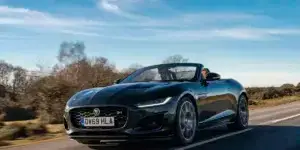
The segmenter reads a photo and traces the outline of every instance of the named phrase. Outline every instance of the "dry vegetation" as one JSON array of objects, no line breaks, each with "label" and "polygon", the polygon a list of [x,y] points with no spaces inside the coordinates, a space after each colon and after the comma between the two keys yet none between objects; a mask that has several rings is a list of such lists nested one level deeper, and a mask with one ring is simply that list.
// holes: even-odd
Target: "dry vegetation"
[{"label": "dry vegetation", "polygon": [[292,84],[283,84],[282,86],[278,87],[252,87],[246,88],[247,91],[249,95],[250,101],[249,100],[251,106],[253,107],[272,106],[287,103],[296,101],[300,100],[300,83],[296,86]]},{"label": "dry vegetation", "polygon": [[[63,42],[60,47],[57,59],[58,63],[50,70],[45,74],[28,74],[28,71],[22,67],[14,66],[3,61],[0,61],[0,146],[10,144],[6,141],[31,137],[31,138],[43,136],[60,133],[63,131],[62,120],[62,115],[66,101],[77,91],[88,88],[106,86],[112,84],[114,80],[124,77],[133,71],[143,66],[137,64],[133,64],[127,69],[120,71],[104,57],[95,57],[91,58],[86,55],[84,50],[86,46],[81,42]],[[297,94],[300,96],[300,83],[296,86],[289,84],[285,84],[280,87],[266,87],[262,88],[256,87],[246,88],[250,96],[250,104],[254,106],[258,105],[261,106],[270,104],[274,105],[298,100]],[[174,62],[185,62],[188,60],[183,58],[179,55],[175,55],[166,59],[163,63]],[[40,67],[40,72],[45,73],[45,68]],[[32,121],[18,121],[20,120],[34,120]],[[6,122],[1,124],[1,121]]]}]

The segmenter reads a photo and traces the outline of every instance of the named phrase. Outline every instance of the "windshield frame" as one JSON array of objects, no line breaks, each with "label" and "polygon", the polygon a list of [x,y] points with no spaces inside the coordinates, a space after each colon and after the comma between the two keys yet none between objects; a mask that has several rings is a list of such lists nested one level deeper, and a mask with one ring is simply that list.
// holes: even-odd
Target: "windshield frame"
[{"label": "windshield frame", "polygon": [[[196,67],[195,75],[193,79],[189,80],[183,80],[185,81],[196,82],[201,80],[201,70],[203,67],[203,65],[202,64],[190,63],[170,63],[168,64],[162,64],[154,65],[142,68],[137,70],[126,77],[119,82],[120,84],[125,83],[135,83],[137,82],[132,82],[132,79],[139,75],[143,72],[147,70],[149,70],[157,68],[164,66],[171,67]],[[153,82],[167,82],[178,81],[176,80],[166,80],[168,81],[161,80],[155,81],[157,80],[153,80]],[[147,82],[146,80],[145,82]],[[151,80],[150,82],[152,82]]]}]

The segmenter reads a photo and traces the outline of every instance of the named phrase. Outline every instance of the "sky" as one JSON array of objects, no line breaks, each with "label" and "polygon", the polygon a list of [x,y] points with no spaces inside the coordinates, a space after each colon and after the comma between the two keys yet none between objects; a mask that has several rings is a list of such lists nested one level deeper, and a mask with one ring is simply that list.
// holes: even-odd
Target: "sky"
[{"label": "sky", "polygon": [[0,0],[0,60],[32,70],[37,69],[36,64],[51,66],[57,62],[56,57],[58,53],[60,43],[64,41],[84,41],[86,48],[85,50],[88,56],[99,56],[106,57],[120,69],[125,68],[136,62],[144,66],[160,63],[167,57],[171,55],[180,54],[191,62],[200,63],[212,71],[220,74],[225,78],[234,78],[246,86],[276,86],[286,83],[296,84],[300,82],[300,1],[294,0],[161,0],[36,0]]}]

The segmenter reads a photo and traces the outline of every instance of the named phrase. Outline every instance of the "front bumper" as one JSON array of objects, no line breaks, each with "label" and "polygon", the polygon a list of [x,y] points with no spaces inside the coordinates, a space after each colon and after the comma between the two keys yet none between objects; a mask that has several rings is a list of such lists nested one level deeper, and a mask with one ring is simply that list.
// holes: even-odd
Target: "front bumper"
[{"label": "front bumper", "polygon": [[124,106],[117,106],[126,108],[127,112],[127,117],[126,121],[123,126],[115,128],[83,128],[76,126],[72,120],[71,111],[76,108],[92,108],[99,107],[101,111],[101,107],[111,107],[109,106],[97,105],[89,106],[85,106],[70,108],[68,112],[65,112],[64,117],[64,123],[66,131],[69,137],[80,142],[89,144],[94,141],[105,140],[131,141],[148,140],[159,140],[168,139],[173,136],[175,118],[177,105],[175,101],[171,101],[164,105],[152,107],[145,108],[141,108]]}]

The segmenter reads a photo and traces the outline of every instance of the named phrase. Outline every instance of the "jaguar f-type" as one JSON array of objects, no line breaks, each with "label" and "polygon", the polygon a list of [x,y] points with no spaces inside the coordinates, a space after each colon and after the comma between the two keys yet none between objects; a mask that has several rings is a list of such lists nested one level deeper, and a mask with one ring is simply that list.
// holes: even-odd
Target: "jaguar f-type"
[{"label": "jaguar f-type", "polygon": [[116,141],[120,142],[146,140],[174,140],[183,145],[192,144],[199,129],[203,129],[224,124],[230,129],[239,130],[247,128],[249,115],[248,108],[248,98],[246,90],[237,80],[229,78],[224,80],[218,73],[210,72],[206,75],[201,73],[204,66],[198,63],[170,63],[149,66],[137,70],[123,79],[116,80],[114,84],[104,87],[97,87],[80,91],[72,96],[68,101],[65,108],[64,116],[64,126],[69,137],[83,144],[92,145],[96,145],[104,141]]}]

